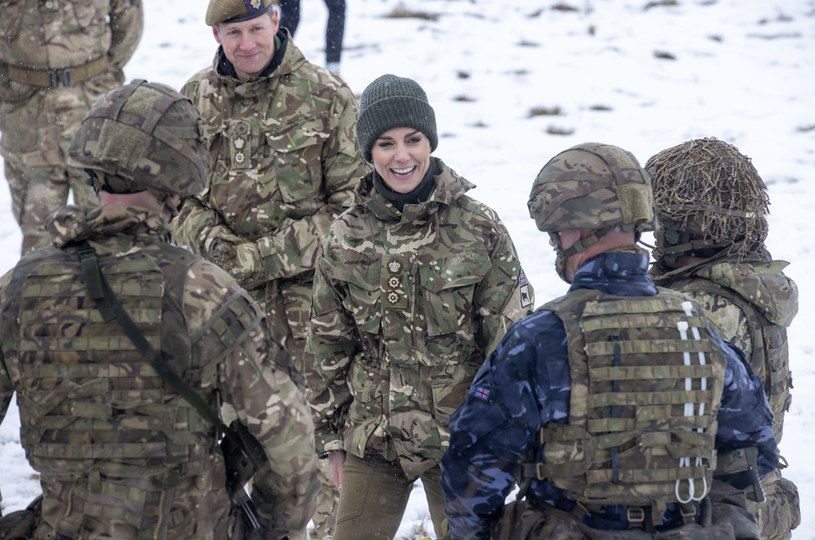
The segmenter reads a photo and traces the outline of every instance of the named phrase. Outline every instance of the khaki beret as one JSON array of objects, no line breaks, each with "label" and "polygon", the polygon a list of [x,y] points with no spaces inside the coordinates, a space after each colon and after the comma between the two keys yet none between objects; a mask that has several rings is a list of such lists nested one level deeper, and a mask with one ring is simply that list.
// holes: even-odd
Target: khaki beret
[{"label": "khaki beret", "polygon": [[268,12],[272,5],[277,5],[280,0],[210,0],[207,11],[205,21],[208,26],[214,26],[221,23],[227,22],[229,23],[249,20]]}]

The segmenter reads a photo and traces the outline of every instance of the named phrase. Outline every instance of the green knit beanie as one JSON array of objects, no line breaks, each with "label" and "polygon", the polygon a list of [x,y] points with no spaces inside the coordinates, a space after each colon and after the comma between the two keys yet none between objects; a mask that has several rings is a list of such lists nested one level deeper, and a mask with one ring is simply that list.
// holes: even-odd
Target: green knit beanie
[{"label": "green knit beanie", "polygon": [[372,147],[377,138],[390,129],[406,127],[414,128],[424,134],[429,140],[432,152],[437,148],[438,140],[434,110],[430,105],[425,92],[418,83],[411,79],[399,77],[391,74],[386,74],[373,81],[362,93],[357,124],[358,143],[363,157],[367,162],[372,163]]}]

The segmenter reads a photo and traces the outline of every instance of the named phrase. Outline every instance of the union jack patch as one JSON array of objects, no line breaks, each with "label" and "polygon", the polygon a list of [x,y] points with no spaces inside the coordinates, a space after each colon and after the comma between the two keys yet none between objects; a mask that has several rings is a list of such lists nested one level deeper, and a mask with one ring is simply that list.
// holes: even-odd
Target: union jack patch
[{"label": "union jack patch", "polygon": [[479,386],[472,389],[472,395],[476,398],[484,401],[488,401],[491,395],[491,389],[487,387]]}]

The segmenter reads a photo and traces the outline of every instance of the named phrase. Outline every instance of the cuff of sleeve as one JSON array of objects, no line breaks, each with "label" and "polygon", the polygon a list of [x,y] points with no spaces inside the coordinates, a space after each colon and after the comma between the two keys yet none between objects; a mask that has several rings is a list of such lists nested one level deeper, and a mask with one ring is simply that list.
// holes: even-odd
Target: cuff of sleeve
[{"label": "cuff of sleeve", "polygon": [[317,437],[316,449],[317,453],[320,458],[324,458],[331,452],[343,450],[343,442],[336,433]]},{"label": "cuff of sleeve", "polygon": [[266,275],[271,279],[275,279],[282,276],[281,261],[283,257],[270,238],[263,237],[257,241],[257,247],[262,266]]}]

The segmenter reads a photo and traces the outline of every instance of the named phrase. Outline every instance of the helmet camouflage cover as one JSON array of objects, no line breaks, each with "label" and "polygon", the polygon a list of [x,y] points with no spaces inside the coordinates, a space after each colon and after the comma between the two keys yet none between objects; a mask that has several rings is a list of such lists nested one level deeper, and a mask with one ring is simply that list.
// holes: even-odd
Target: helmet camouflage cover
[{"label": "helmet camouflage cover", "polygon": [[556,155],[542,168],[534,182],[528,203],[530,215],[536,222],[539,230],[550,233],[568,229],[606,230],[620,225],[624,230],[644,231],[653,230],[654,214],[650,180],[634,156],[629,152],[615,146],[597,143],[584,143],[568,149]]},{"label": "helmet camouflage cover", "polygon": [[655,236],[658,253],[664,253],[667,246],[682,246],[685,253],[701,253],[706,248],[730,247],[729,254],[742,255],[762,247],[768,232],[767,216],[769,203],[766,187],[749,158],[740,153],[736,147],[714,138],[704,138],[689,141],[661,151],[648,160],[645,167],[653,182],[656,211],[660,227]]},{"label": "helmet camouflage cover", "polygon": [[187,196],[200,192],[204,189],[208,169],[209,155],[204,136],[203,124],[197,111],[190,100],[166,85],[135,80],[129,84],[113,89],[100,98],[83,119],[69,146],[69,165],[103,173],[98,181],[109,191],[116,193],[130,193],[148,189]]}]

